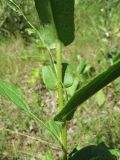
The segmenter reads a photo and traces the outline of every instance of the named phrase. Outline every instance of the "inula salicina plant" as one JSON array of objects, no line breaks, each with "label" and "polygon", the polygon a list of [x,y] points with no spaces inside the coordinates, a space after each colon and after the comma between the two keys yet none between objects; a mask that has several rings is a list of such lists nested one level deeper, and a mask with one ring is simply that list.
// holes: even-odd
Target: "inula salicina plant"
[{"label": "inula salicina plant", "polygon": [[[69,45],[74,41],[75,32],[74,19],[74,8],[75,0],[34,0],[35,5],[40,21],[41,27],[39,31],[30,23],[24,15],[20,8],[11,0],[8,1],[10,7],[11,7],[18,12],[22,14],[36,34],[38,35],[44,45],[47,49],[50,55],[51,64],[44,66],[42,70],[42,74],[43,80],[46,86],[50,90],[57,90],[58,96],[58,111],[54,117],[50,117],[47,123],[44,122],[37,117],[32,111],[32,110],[26,101],[22,98],[22,94],[21,90],[10,84],[0,79],[0,95],[8,99],[14,103],[18,108],[23,110],[30,116],[34,119],[41,125],[50,132],[54,138],[58,141],[60,146],[62,150],[62,155],[61,160],[97,160],[101,160],[114,159],[114,157],[109,154],[105,151],[106,147],[101,145],[96,147],[94,146],[87,147],[82,150],[75,150],[71,153],[68,153],[67,148],[67,123],[74,118],[74,114],[79,106],[96,93],[108,84],[120,76],[120,60],[119,60],[105,71],[94,78],[87,84],[81,88],[77,88],[77,90],[73,91],[68,101],[63,95],[67,94],[68,87],[69,88],[73,89],[74,79],[71,73],[70,65],[66,63],[63,63],[62,58],[64,52],[64,48]],[[44,159],[49,160],[55,159],[48,153]],[[51,54],[51,49],[56,51],[56,56],[53,58]],[[52,59],[56,59],[55,61]]]}]

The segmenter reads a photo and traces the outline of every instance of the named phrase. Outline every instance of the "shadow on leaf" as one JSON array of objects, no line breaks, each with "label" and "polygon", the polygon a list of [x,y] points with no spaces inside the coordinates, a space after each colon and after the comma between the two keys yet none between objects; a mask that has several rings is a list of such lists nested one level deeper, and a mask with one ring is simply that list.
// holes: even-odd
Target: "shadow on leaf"
[{"label": "shadow on leaf", "polygon": [[100,143],[99,145],[90,145],[81,149],[82,150],[77,150],[76,148],[71,152],[69,156],[69,160],[116,160],[116,157],[112,155],[104,143]]}]

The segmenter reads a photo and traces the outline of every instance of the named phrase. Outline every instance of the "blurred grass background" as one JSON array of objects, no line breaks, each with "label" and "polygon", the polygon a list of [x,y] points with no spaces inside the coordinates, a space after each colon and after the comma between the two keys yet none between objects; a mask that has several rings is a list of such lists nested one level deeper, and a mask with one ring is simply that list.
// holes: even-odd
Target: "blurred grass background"
[{"label": "blurred grass background", "polygon": [[[25,92],[26,98],[33,109],[35,113],[39,114],[39,117],[44,120],[54,114],[56,105],[57,104],[55,96],[57,94],[46,90],[41,77],[41,69],[43,65],[49,61],[48,56],[44,48],[41,47],[41,43],[35,35],[29,35],[27,31],[30,27],[22,16],[13,11],[7,4],[6,1],[0,0],[0,78],[12,83],[22,88]],[[75,13],[76,36],[73,43],[65,49],[65,53],[63,59],[71,64],[74,71],[73,73],[76,77],[76,66],[80,64],[82,58],[85,62],[87,67],[85,72],[81,74],[81,80],[79,85],[82,85],[94,76],[103,71],[117,60],[120,56],[120,0],[76,0]],[[80,148],[88,145],[89,144],[98,144],[102,142],[115,151],[119,160],[120,158],[120,102],[119,98],[120,92],[120,80],[119,78],[80,107],[77,113],[76,113],[73,121],[69,123],[68,137],[69,151],[75,146]],[[0,97],[0,159],[8,160],[41,159],[40,157],[49,149],[55,151],[56,159],[59,159],[60,150],[53,142],[48,134],[32,120],[23,113],[15,108],[12,104],[6,101]],[[33,0],[18,0],[17,3],[21,8],[31,23],[39,29],[39,24],[34,7]]]}]

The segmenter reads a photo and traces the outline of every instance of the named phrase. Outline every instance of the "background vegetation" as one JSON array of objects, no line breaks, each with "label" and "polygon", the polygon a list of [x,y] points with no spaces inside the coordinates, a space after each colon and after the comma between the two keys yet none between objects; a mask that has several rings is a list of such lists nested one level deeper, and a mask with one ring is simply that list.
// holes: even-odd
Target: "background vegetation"
[{"label": "background vegetation", "polygon": [[[0,79],[3,79],[13,83],[27,91],[25,97],[29,102],[30,106],[34,108],[34,112],[38,114],[40,118],[44,120],[55,113],[57,104],[56,99],[56,93],[48,91],[44,86],[41,75],[41,69],[43,65],[49,62],[48,56],[44,47],[36,35],[32,31],[23,16],[14,11],[8,4],[7,1],[1,0],[0,3]],[[64,61],[72,64],[74,78],[75,77],[79,79],[79,86],[81,86],[88,82],[91,78],[111,65],[120,57],[120,24],[120,0],[85,0],[76,0],[75,11],[76,37],[74,42],[65,50]],[[74,120],[69,124],[70,128],[68,131],[69,133],[68,141],[69,151],[76,145],[76,147],[81,148],[90,144],[97,144],[104,142],[116,156],[120,159],[120,134],[120,102],[119,98],[120,92],[120,77],[117,80],[93,97],[82,106],[75,115]],[[60,158],[61,150],[52,142],[54,142],[43,129],[38,127],[37,124],[23,113],[19,112],[15,107],[11,107],[12,104],[4,100],[0,96],[0,158],[5,160],[34,159],[44,159],[44,155],[49,152],[51,156],[52,150],[56,150],[56,160]],[[29,0],[21,1],[23,0],[19,0],[15,2],[19,5],[30,22],[39,29],[39,24],[33,2]],[[75,65],[79,66],[77,69]]]}]

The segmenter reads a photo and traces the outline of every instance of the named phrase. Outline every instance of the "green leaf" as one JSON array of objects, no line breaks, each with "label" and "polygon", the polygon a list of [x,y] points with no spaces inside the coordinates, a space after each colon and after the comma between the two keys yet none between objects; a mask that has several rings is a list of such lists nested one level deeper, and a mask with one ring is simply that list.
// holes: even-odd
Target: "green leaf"
[{"label": "green leaf", "polygon": [[[45,84],[47,88],[51,90],[55,90],[57,87],[57,77],[55,72],[52,66],[50,65],[46,65],[48,66],[44,66],[42,69],[42,77]],[[71,86],[72,86],[73,82],[72,70],[69,64],[65,63],[62,63],[62,74],[63,84],[65,88],[67,88]],[[56,64],[55,65],[56,67]]]},{"label": "green leaf", "polygon": [[80,105],[93,95],[108,84],[114,80],[118,77],[120,76],[120,60],[104,72],[99,75],[86,85],[77,91],[70,99],[65,106],[60,112],[59,114],[58,112],[58,116],[57,114],[54,119],[58,121],[61,121],[67,119],[67,120],[71,120],[74,114],[74,113],[79,105]]},{"label": "green leaf", "polygon": [[102,106],[105,102],[105,95],[103,91],[104,90],[99,90],[101,91],[97,92],[96,97],[96,101],[99,106]]},{"label": "green leaf", "polygon": [[55,74],[51,66],[49,64],[48,66],[44,66],[42,69],[42,77],[45,84],[47,88],[51,90],[55,90],[57,86],[57,79]]},{"label": "green leaf", "polygon": [[21,90],[12,85],[8,84],[8,83],[1,80],[0,81],[0,95],[4,97],[12,102],[19,108],[24,110],[28,112],[32,111],[31,110],[29,106],[26,102],[22,97],[22,95],[23,95]]},{"label": "green leaf", "polygon": [[46,46],[51,48],[53,46],[57,39],[57,35],[55,26],[53,18],[53,12],[52,14],[51,4],[50,0],[34,0],[36,9],[38,13],[39,18],[41,23],[40,33],[40,37],[42,40],[44,44],[45,46],[46,44]]},{"label": "green leaf", "polygon": [[73,41],[74,37],[74,0],[38,0],[34,0],[35,2],[36,9],[38,13],[39,17],[40,20],[42,25],[41,36],[44,42],[50,44],[57,42],[55,41],[59,39],[64,45],[68,45],[69,44]]},{"label": "green leaf", "polygon": [[51,4],[50,0],[35,0],[35,6],[37,10],[39,17],[40,20],[43,25],[46,25],[51,23],[52,21],[52,17]]},{"label": "green leaf", "polygon": [[59,39],[60,39],[62,43],[63,42],[65,46],[70,44],[74,39],[74,2],[75,4],[74,0],[50,0],[51,2],[52,9],[53,13],[53,16],[55,24]]},{"label": "green leaf", "polygon": [[90,145],[83,148],[79,150],[74,149],[74,151],[70,154],[70,158],[67,160],[116,160],[116,157],[113,156],[108,149],[104,143],[100,143],[100,144],[96,146],[97,145]]},{"label": "green leaf", "polygon": [[80,58],[80,62],[77,68],[77,71],[78,75],[83,73],[84,70],[86,66],[86,63],[84,59],[82,58]]},{"label": "green leaf", "polygon": [[14,103],[19,109],[22,109],[28,113],[31,117],[32,118],[35,120],[36,120],[37,123],[40,124],[47,129],[52,136],[57,140],[59,140],[60,145],[61,144],[60,139],[60,123],[57,123],[53,121],[50,121],[47,123],[46,124],[35,115],[34,114],[29,106],[26,101],[22,98],[23,94],[22,91],[13,85],[11,85],[8,83],[1,80],[0,81],[0,96],[2,96],[7,99]]},{"label": "green leaf", "polygon": [[72,69],[70,65],[67,63],[62,63],[62,76],[64,87],[67,88],[71,86],[72,86],[74,80],[73,79],[72,73]]},{"label": "green leaf", "polygon": [[67,88],[67,91],[68,95],[72,96],[75,92],[78,86],[79,82],[79,78],[77,77],[76,76],[71,87]]},{"label": "green leaf", "polygon": [[49,121],[45,124],[49,130],[50,130],[52,134],[51,134],[53,138],[58,139],[59,139],[60,142],[61,140],[60,136],[61,134],[61,123],[57,123],[53,120],[51,120]]},{"label": "green leaf", "polygon": [[120,150],[118,149],[110,149],[110,151],[112,154],[113,155],[117,157],[119,160],[120,156]]}]

